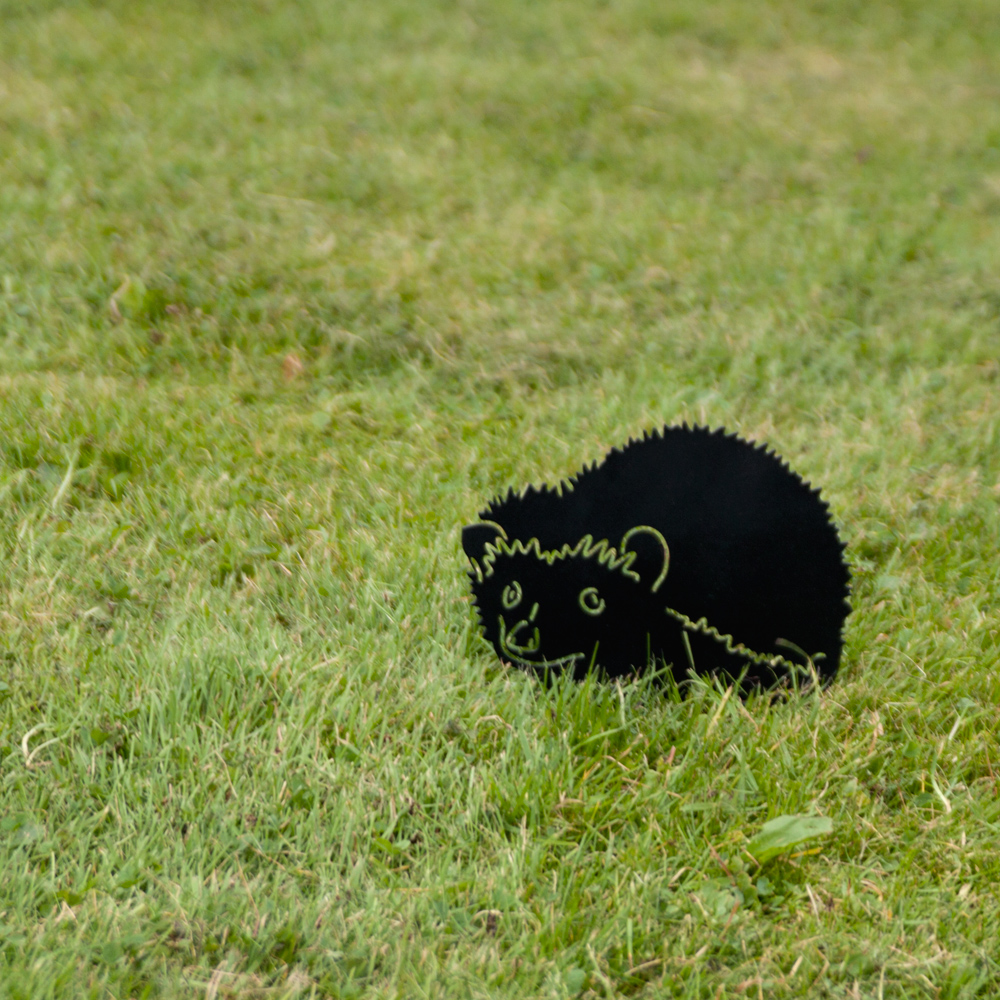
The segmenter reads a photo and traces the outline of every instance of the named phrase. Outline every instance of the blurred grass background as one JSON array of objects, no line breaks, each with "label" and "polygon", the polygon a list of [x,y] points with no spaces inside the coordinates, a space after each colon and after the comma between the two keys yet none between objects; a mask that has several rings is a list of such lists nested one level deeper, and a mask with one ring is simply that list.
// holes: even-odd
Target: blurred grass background
[{"label": "blurred grass background", "polygon": [[[1000,13],[990,0],[493,2],[0,2],[0,778],[0,997],[351,996],[994,996],[1000,986],[996,780],[1000,317]],[[842,676],[824,695],[781,704],[737,701],[706,685],[680,703],[647,684],[543,688],[502,668],[474,632],[457,532],[497,490],[564,476],[645,429],[683,419],[731,428],[773,446],[825,493],[849,546],[855,591]],[[787,813],[823,813],[835,826],[813,854],[775,858],[747,881],[742,848],[767,819]]]}]

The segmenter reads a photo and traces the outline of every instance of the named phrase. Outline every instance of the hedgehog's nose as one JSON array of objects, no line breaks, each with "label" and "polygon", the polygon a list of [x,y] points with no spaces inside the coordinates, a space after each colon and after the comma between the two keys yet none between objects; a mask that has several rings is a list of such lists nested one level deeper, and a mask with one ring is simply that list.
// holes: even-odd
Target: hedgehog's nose
[{"label": "hedgehog's nose", "polygon": [[[528,627],[529,622],[522,620],[508,632],[506,642],[507,647],[513,652],[517,654],[528,654],[537,652],[540,647],[540,634],[538,628],[534,628],[533,633],[526,643],[520,645],[516,640],[517,634],[524,628]],[[537,608],[537,604],[532,613],[532,618]]]}]

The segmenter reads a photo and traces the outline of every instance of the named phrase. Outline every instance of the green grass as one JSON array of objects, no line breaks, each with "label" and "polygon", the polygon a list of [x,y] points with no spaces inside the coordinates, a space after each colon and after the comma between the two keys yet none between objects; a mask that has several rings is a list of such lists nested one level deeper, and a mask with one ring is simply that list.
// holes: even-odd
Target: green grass
[{"label": "green grass", "polygon": [[[0,998],[70,997],[991,997],[1000,993],[999,602],[1000,528],[1000,16],[992,0],[694,0],[167,3],[0,0],[0,870]],[[561,477],[645,429],[686,418],[769,442],[829,498],[855,575],[844,668],[827,692],[773,704],[703,685],[682,700],[648,683],[544,686],[503,668],[475,632],[458,532],[497,490]],[[834,833],[755,867],[743,849],[767,821],[785,813],[828,816]]]}]

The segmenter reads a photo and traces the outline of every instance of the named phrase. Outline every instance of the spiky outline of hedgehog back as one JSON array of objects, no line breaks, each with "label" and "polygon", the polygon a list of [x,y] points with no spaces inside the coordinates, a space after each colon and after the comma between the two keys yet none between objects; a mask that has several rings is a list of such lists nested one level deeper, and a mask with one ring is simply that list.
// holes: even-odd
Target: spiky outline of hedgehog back
[{"label": "spiky outline of hedgehog back", "polygon": [[[480,516],[501,526],[509,539],[537,539],[542,550],[556,550],[586,535],[614,543],[629,529],[640,524],[655,527],[670,545],[670,571],[661,595],[664,605],[691,622],[707,621],[712,629],[747,648],[791,659],[798,648],[813,658],[823,681],[835,676],[841,656],[843,623],[848,611],[849,573],[827,503],[774,452],[728,432],[684,424],[646,433],[555,486],[532,486],[493,500]],[[748,682],[773,683],[773,677],[753,677]]]}]

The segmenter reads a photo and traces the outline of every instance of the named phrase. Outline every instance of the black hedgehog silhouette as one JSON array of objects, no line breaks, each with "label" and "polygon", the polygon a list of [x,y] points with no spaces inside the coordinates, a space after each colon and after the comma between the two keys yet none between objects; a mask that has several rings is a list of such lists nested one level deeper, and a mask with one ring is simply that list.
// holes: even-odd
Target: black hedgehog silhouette
[{"label": "black hedgehog silhouette", "polygon": [[826,503],[773,452],[722,431],[683,424],[643,435],[557,486],[533,487],[495,499],[461,535],[482,630],[502,661],[542,674],[569,670],[579,680],[595,665],[609,678],[626,676],[654,664],[671,666],[676,681],[683,682],[691,671],[743,679],[744,688],[772,686],[811,666],[824,684],[835,676],[841,658],[843,622],[848,612],[849,571]]}]

